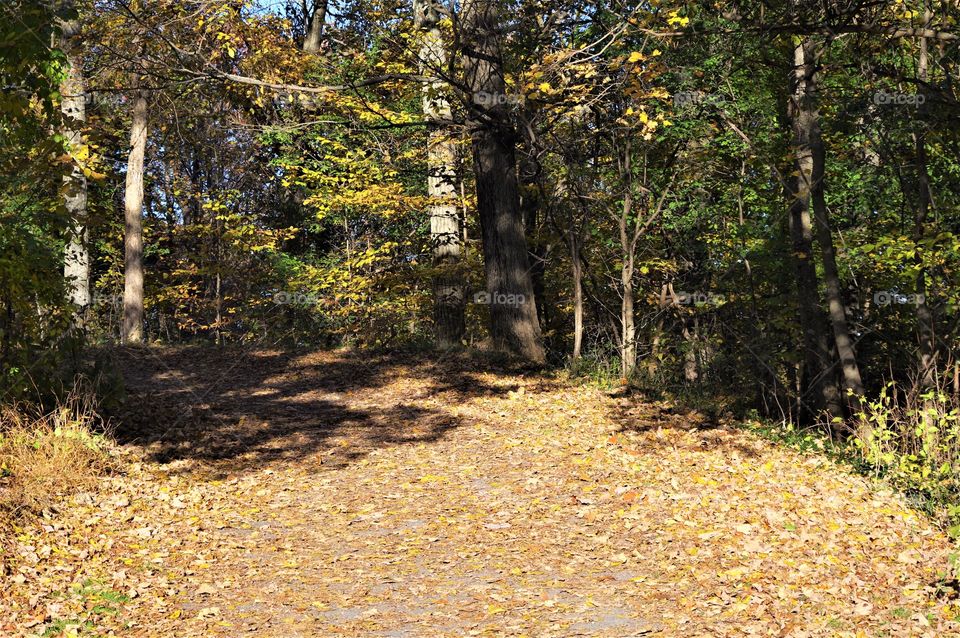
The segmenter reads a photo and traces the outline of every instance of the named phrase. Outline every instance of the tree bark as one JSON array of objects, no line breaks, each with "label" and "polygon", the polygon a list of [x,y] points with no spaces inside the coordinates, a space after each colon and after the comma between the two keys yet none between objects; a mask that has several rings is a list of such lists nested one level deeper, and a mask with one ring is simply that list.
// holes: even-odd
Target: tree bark
[{"label": "tree bark", "polygon": [[[90,259],[88,245],[87,218],[87,179],[80,165],[74,160],[71,164],[70,170],[63,178],[63,194],[68,223],[64,261],[64,274],[69,300],[77,309],[79,315],[83,315],[91,303],[90,284]],[[84,82],[80,41],[80,26],[78,20],[68,18],[60,20],[60,47],[66,57],[69,68],[60,88],[62,98],[61,109],[64,116],[63,133],[71,153],[75,152],[83,145],[82,128],[86,120]],[[67,1],[61,4],[61,9],[66,15],[72,11],[74,3]]]},{"label": "tree bark", "polygon": [[528,257],[531,263],[530,272],[537,314],[542,330],[549,326],[549,305],[546,300],[546,289],[544,280],[546,251],[543,244],[537,241],[541,204],[541,195],[540,182],[542,169],[536,157],[537,149],[536,140],[525,138],[518,169],[518,178],[520,182],[520,212],[528,246]]},{"label": "tree bark", "polygon": [[624,260],[621,269],[621,370],[623,379],[629,379],[635,370],[637,361],[634,290],[633,286],[634,270],[634,250],[627,234],[627,224],[632,205],[632,194],[628,192],[624,196],[623,211],[620,221],[620,231],[621,245],[624,255]]},{"label": "tree bark", "polygon": [[305,34],[302,48],[304,52],[311,53],[315,53],[319,51],[321,47],[326,14],[327,12],[328,0],[312,0],[312,6],[308,6],[308,0],[302,0],[301,6],[305,25]]},{"label": "tree bark", "polygon": [[[919,335],[919,358],[920,386],[923,391],[927,391],[935,386],[935,325],[932,310],[926,302],[926,275],[920,250],[920,243],[924,237],[927,217],[932,200],[928,168],[925,131],[921,129],[914,133],[916,154],[918,187],[918,200],[914,222],[914,240],[916,244],[918,271],[916,282],[916,299],[917,327]],[[918,65],[918,76],[921,88],[928,82],[928,45],[927,38],[921,38]],[[925,11],[925,28],[929,26],[932,14],[928,7]],[[921,119],[917,125],[925,126]],[[925,415],[927,410],[930,406],[925,404]]]},{"label": "tree bark", "polygon": [[582,264],[580,252],[580,238],[572,227],[568,233],[568,242],[570,253],[572,273],[574,313],[574,339],[572,355],[572,361],[575,365],[582,357],[583,325],[583,283]]},{"label": "tree bark", "polygon": [[787,108],[793,134],[793,152],[796,166],[790,187],[789,223],[797,288],[798,315],[803,336],[804,362],[801,384],[802,393],[812,388],[817,401],[811,415],[815,417],[817,411],[826,410],[831,417],[842,416],[842,405],[832,367],[829,339],[820,309],[816,268],[813,258],[813,226],[810,214],[811,189],[814,178],[814,161],[810,141],[815,115],[811,110],[809,91],[809,68],[805,61],[804,46],[801,42],[794,50],[793,71],[791,75],[791,97]]},{"label": "tree bark", "polygon": [[[918,199],[914,223],[915,258],[918,268],[916,280],[916,311],[919,342],[919,384],[922,395],[922,436],[924,451],[929,455],[934,454],[939,436],[935,421],[936,405],[929,393],[936,387],[936,345],[935,320],[932,310],[926,301],[926,273],[923,263],[921,243],[925,235],[925,227],[932,200],[928,167],[926,144],[925,121],[920,117],[916,125],[921,128],[914,133],[918,187]],[[921,37],[918,64],[918,77],[921,87],[925,87],[928,81],[928,38]],[[925,6],[924,27],[928,27],[932,18],[932,11]]]},{"label": "tree bark", "polygon": [[636,369],[637,361],[635,314],[635,305],[633,283],[633,260],[631,256],[624,265],[621,270],[622,299],[621,308],[621,357],[622,379],[629,379]]},{"label": "tree bark", "polygon": [[520,213],[516,155],[516,134],[505,105],[505,85],[498,31],[497,3],[493,0],[467,0],[463,6],[463,50],[466,81],[470,94],[468,123],[471,131],[478,211],[481,229],[487,286],[490,297],[490,328],[494,349],[516,354],[534,363],[544,363],[545,355],[535,304],[526,242]]},{"label": "tree bark", "polygon": [[689,383],[695,383],[700,379],[699,362],[699,330],[697,317],[690,318],[684,317],[681,324],[683,337],[686,342],[686,350],[684,354],[684,378]]},{"label": "tree bark", "polygon": [[461,268],[462,250],[456,167],[456,146],[448,126],[441,123],[453,120],[450,102],[444,93],[445,84],[437,75],[446,67],[448,55],[438,23],[439,15],[429,0],[417,0],[414,7],[416,26],[425,32],[421,52],[421,74],[432,79],[424,84],[422,106],[428,134],[427,149],[427,191],[434,267],[436,271],[433,282],[435,344],[442,348],[461,344],[465,333],[466,286]]},{"label": "tree bark", "polygon": [[812,158],[812,171],[810,189],[812,205],[816,221],[816,234],[821,253],[828,311],[836,349],[840,362],[843,385],[848,394],[848,404],[852,413],[858,412],[865,392],[848,325],[829,217],[824,195],[825,157],[825,148],[822,138],[816,101],[816,83],[815,79],[817,56],[815,43],[807,37],[797,49],[797,64],[806,79],[803,100],[808,130],[808,144]]},{"label": "tree bark", "polygon": [[121,331],[121,344],[139,343],[143,342],[144,288],[142,222],[144,191],[144,171],[145,151],[148,132],[148,107],[146,93],[139,89],[133,103],[129,153],[125,185],[125,223],[124,242],[125,246],[123,312]]}]

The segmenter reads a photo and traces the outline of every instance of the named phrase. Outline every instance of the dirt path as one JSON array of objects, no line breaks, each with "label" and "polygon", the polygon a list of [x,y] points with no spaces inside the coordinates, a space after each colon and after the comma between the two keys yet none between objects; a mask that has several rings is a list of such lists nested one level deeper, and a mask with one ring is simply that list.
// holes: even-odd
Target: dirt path
[{"label": "dirt path", "polygon": [[947,564],[948,542],[899,500],[817,457],[797,455],[744,434],[589,389],[531,377],[481,372],[465,363],[342,354],[221,353],[184,349],[125,356],[130,405],[141,408],[117,433],[136,462],[128,474],[110,478],[96,494],[84,494],[42,529],[18,539],[22,556],[0,610],[0,634],[79,628],[80,635],[187,636],[531,636],[957,636],[956,607],[932,593]]}]

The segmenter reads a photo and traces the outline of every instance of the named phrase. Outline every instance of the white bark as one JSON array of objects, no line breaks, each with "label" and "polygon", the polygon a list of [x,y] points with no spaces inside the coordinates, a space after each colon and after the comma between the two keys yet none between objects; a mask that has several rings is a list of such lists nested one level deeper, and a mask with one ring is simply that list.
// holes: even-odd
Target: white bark
[{"label": "white bark", "polygon": [[[70,172],[63,177],[63,193],[65,209],[68,217],[67,241],[64,257],[64,276],[70,302],[82,311],[91,304],[90,283],[90,260],[86,225],[87,193],[87,179],[81,167],[74,159]],[[75,153],[83,146],[82,127],[86,119],[84,82],[81,57],[78,44],[79,36],[79,24],[74,21],[61,21],[62,32],[60,46],[68,59],[69,69],[60,87],[62,97],[61,108],[64,118],[63,133],[71,153]]]},{"label": "white bark", "polygon": [[418,0],[415,9],[416,23],[424,32],[421,54],[421,73],[431,79],[425,83],[422,101],[424,118],[428,123],[427,161],[428,169],[427,195],[430,201],[428,208],[434,264],[442,271],[434,280],[434,313],[437,346],[455,345],[461,341],[464,331],[465,286],[457,269],[462,256],[462,249],[456,169],[456,146],[448,128],[438,123],[452,121],[452,109],[445,92],[445,82],[436,75],[447,66],[448,54],[442,34],[437,25],[439,18],[437,11],[427,0]]}]

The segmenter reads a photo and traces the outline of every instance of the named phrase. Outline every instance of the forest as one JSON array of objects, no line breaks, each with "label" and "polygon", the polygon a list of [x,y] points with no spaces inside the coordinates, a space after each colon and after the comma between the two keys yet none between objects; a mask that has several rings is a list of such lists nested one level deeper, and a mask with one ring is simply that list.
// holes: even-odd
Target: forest
[{"label": "forest", "polygon": [[960,636],[960,18],[958,0],[0,0],[0,634],[15,636],[595,636]]}]

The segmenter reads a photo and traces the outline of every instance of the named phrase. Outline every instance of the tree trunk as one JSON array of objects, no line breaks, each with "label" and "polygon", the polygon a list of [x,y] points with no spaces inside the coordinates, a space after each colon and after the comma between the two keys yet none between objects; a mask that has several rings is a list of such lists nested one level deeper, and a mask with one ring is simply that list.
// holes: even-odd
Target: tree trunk
[{"label": "tree trunk", "polygon": [[793,132],[793,152],[796,164],[791,186],[789,217],[798,300],[798,314],[803,335],[804,361],[801,382],[802,393],[812,388],[817,401],[811,415],[815,417],[820,410],[826,410],[831,417],[842,415],[842,404],[832,368],[829,341],[820,309],[816,268],[813,259],[813,227],[810,215],[811,185],[813,181],[814,163],[809,138],[813,125],[808,83],[808,72],[802,44],[798,44],[794,53],[794,65],[791,77],[791,96],[788,106],[788,114]]},{"label": "tree trunk", "polygon": [[425,31],[421,55],[421,75],[433,78],[424,85],[422,104],[424,119],[428,122],[427,161],[428,178],[427,183],[428,206],[434,266],[436,274],[433,280],[435,344],[442,348],[461,344],[465,333],[465,320],[466,288],[461,268],[462,250],[456,168],[456,147],[447,123],[453,119],[451,105],[444,93],[445,83],[434,75],[446,67],[448,57],[442,34],[437,25],[440,16],[427,0],[417,0],[414,8],[416,25]]},{"label": "tree trunk", "polygon": [[816,58],[815,43],[808,37],[797,49],[798,55],[797,64],[806,79],[804,100],[806,115],[805,121],[808,127],[808,143],[812,158],[811,200],[816,220],[816,234],[822,257],[828,313],[833,332],[835,346],[840,362],[844,389],[853,395],[848,397],[849,406],[854,414],[858,411],[865,392],[848,325],[829,217],[824,195],[825,147],[822,139],[816,100],[816,87],[815,80]]},{"label": "tree trunk", "polygon": [[129,157],[127,167],[125,187],[125,225],[124,242],[125,246],[123,312],[121,331],[121,344],[141,343],[143,339],[143,293],[144,285],[143,262],[142,219],[144,192],[144,164],[148,122],[148,109],[146,93],[140,89],[133,102]]},{"label": "tree trunk", "polygon": [[636,234],[631,237],[628,228],[633,208],[632,159],[629,138],[617,152],[623,154],[619,161],[619,177],[625,186],[622,207],[618,222],[620,243],[623,256],[623,262],[621,268],[621,340],[620,344],[621,354],[621,371],[623,380],[628,380],[636,369],[637,360],[634,289],[633,284],[634,275]]},{"label": "tree trunk", "polygon": [[516,135],[504,103],[505,87],[498,33],[497,3],[493,0],[467,0],[463,7],[463,48],[466,82],[471,94],[468,121],[471,132],[478,207],[490,308],[491,337],[495,349],[514,353],[534,363],[545,362],[545,354],[535,305],[526,243],[520,211],[515,147]]},{"label": "tree trunk", "polygon": [[686,343],[686,351],[684,354],[684,378],[689,383],[694,383],[698,381],[700,377],[698,357],[699,352],[699,331],[697,318],[695,316],[691,318],[683,318],[681,326],[682,328],[682,335]]},{"label": "tree trunk", "polygon": [[549,325],[549,305],[546,301],[546,291],[544,278],[546,251],[541,243],[537,241],[539,217],[541,202],[540,180],[541,168],[535,156],[537,149],[534,140],[527,140],[523,150],[518,172],[520,184],[520,206],[521,216],[528,244],[529,257],[531,261],[530,274],[533,287],[537,316],[541,323],[542,330]]},{"label": "tree trunk", "polygon": [[[63,177],[63,197],[68,220],[67,241],[64,258],[64,275],[68,292],[68,298],[82,316],[91,303],[90,284],[90,258],[88,249],[87,216],[87,182],[85,174],[75,159],[71,164],[70,172]],[[83,144],[82,127],[86,120],[84,80],[80,47],[80,27],[78,21],[70,19],[60,20],[61,34],[60,47],[66,56],[69,68],[60,88],[62,98],[61,109],[65,117],[63,134],[72,153],[77,151]],[[61,6],[65,13],[72,11],[72,2],[63,2]]]},{"label": "tree trunk", "polygon": [[[924,237],[927,217],[932,200],[927,160],[925,123],[921,117],[916,124],[921,128],[914,133],[916,153],[918,188],[918,200],[914,222],[914,238],[918,271],[916,281],[916,300],[917,328],[919,340],[919,382],[922,395],[922,437],[924,450],[929,456],[935,452],[939,436],[934,419],[936,405],[929,393],[935,388],[936,354],[935,320],[930,306],[926,302],[926,275],[920,245]],[[918,77],[921,86],[925,87],[928,80],[928,38],[920,38],[920,50],[918,64]],[[925,6],[924,27],[928,27],[932,17],[930,9]],[[922,96],[927,93],[921,88]]]},{"label": "tree trunk", "polygon": [[621,270],[622,297],[621,312],[621,341],[622,375],[623,379],[629,379],[635,370],[637,361],[635,314],[635,307],[633,283],[633,269],[632,258],[628,258]]},{"label": "tree trunk", "polygon": [[[930,307],[926,302],[926,273],[923,267],[919,244],[924,237],[926,221],[932,199],[928,169],[925,131],[921,129],[914,133],[916,153],[918,188],[918,202],[915,215],[914,232],[914,240],[917,245],[918,272],[916,282],[917,303],[916,307],[919,338],[919,351],[920,383],[922,390],[927,391],[933,388],[935,380],[935,331],[934,318]],[[921,38],[918,66],[918,77],[923,87],[928,80],[928,38]],[[925,15],[925,28],[929,23],[933,14],[926,8]],[[921,127],[925,124],[921,121],[917,124]]]},{"label": "tree trunk", "polygon": [[646,373],[649,380],[654,380],[659,371],[661,352],[661,347],[664,331],[664,322],[665,310],[668,306],[673,304],[673,295],[672,284],[662,284],[658,304],[659,310],[656,325],[654,326],[651,340],[650,353],[646,363]]},{"label": "tree trunk", "polygon": [[325,25],[325,18],[327,11],[328,0],[312,0],[312,8],[308,6],[308,0],[302,0],[301,6],[305,24],[305,33],[303,45],[303,51],[309,53],[315,53],[319,51],[322,43],[323,30]]},{"label": "tree trunk", "polygon": [[574,320],[574,339],[572,357],[572,361],[574,365],[579,361],[581,357],[583,334],[583,284],[582,263],[580,253],[580,239],[575,231],[571,228],[568,234],[568,239],[571,261],[573,285]]}]

